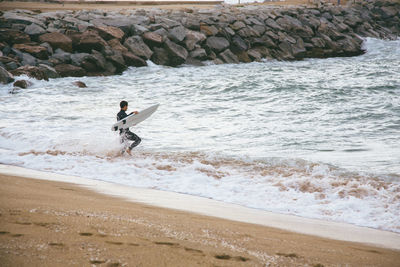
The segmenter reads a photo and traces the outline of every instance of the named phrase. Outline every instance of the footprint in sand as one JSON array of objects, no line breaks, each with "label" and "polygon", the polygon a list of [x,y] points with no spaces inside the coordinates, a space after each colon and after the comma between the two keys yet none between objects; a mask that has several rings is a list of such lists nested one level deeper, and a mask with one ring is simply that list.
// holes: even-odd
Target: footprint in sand
[{"label": "footprint in sand", "polygon": [[105,243],[116,245],[122,245],[123,243],[124,242],[112,241],[105,241]]},{"label": "footprint in sand", "polygon": [[159,242],[157,241],[153,243],[156,243],[154,244],[161,245],[175,246],[179,246],[179,244],[170,242]]},{"label": "footprint in sand", "polygon": [[49,246],[56,247],[60,247],[58,248],[64,247],[66,246],[62,243],[51,242],[50,241]]},{"label": "footprint in sand", "polygon": [[93,234],[89,232],[80,232],[79,235],[82,236],[92,236]]},{"label": "footprint in sand", "polygon": [[240,256],[235,256],[233,257],[229,255],[225,254],[221,254],[219,255],[215,255],[214,257],[218,259],[225,260],[233,260],[240,261],[244,262],[250,260],[250,259]]}]

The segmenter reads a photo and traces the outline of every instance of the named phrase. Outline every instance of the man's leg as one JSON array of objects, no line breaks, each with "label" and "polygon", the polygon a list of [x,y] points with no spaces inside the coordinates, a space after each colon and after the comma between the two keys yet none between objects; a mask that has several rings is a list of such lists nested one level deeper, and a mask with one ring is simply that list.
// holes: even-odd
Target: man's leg
[{"label": "man's leg", "polygon": [[130,154],[130,152],[134,147],[138,146],[141,142],[141,138],[134,133],[133,133],[129,131],[129,132],[126,133],[127,140],[128,139],[132,141],[134,141],[130,146],[127,152]]}]

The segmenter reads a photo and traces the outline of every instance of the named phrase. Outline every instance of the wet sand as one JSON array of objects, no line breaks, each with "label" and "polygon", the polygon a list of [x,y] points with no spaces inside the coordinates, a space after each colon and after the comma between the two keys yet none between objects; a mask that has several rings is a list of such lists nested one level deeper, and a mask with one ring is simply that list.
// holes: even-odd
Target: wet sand
[{"label": "wet sand", "polygon": [[356,243],[333,240],[295,233],[268,227],[232,221],[125,201],[117,198],[104,195],[67,183],[30,179],[0,174],[0,261],[3,266],[68,266],[72,265],[85,266],[92,264],[99,266],[289,266],[330,266],[334,265],[363,266],[397,266],[400,261],[400,250],[385,249]]}]

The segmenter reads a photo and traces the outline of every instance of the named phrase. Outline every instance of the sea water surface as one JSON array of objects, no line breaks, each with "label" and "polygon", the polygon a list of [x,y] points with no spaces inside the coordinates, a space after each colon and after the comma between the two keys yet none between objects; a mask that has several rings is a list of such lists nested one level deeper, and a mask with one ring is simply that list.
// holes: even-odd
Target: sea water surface
[{"label": "sea water surface", "polygon": [[[400,232],[400,40],[390,41],[367,39],[365,46],[367,53],[359,57],[322,59],[310,59],[294,62],[269,61],[260,63],[171,68],[153,65],[141,68],[131,68],[119,76],[78,78],[88,84],[88,88],[78,88],[72,84],[77,78],[52,79],[48,82],[29,79],[34,83],[29,89],[15,90],[9,85],[0,87],[0,162],[35,169],[102,180],[130,186],[145,187],[196,195],[254,208],[312,218],[317,218]],[[142,109],[159,102],[159,110],[149,119],[130,129],[142,137],[142,144],[134,150],[132,156],[122,155],[117,133],[110,130],[119,109],[119,102],[124,99],[129,101],[129,111]]]}]

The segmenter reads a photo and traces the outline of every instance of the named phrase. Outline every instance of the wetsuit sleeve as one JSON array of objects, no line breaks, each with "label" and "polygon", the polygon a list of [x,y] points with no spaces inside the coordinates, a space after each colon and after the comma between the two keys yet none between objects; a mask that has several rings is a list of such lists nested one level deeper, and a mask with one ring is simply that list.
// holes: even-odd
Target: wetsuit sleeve
[{"label": "wetsuit sleeve", "polygon": [[120,111],[117,115],[117,121],[121,120],[128,116],[125,112],[126,111]]}]

